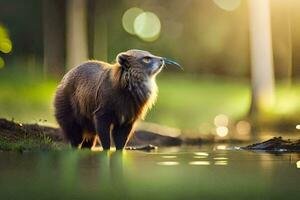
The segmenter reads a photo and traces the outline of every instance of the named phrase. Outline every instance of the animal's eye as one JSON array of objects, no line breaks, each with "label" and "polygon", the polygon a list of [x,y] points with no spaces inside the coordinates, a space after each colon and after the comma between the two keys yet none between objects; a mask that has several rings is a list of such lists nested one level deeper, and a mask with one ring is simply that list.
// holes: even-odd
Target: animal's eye
[{"label": "animal's eye", "polygon": [[151,57],[145,56],[147,57],[145,57],[141,60],[145,63],[150,63],[151,61]]}]

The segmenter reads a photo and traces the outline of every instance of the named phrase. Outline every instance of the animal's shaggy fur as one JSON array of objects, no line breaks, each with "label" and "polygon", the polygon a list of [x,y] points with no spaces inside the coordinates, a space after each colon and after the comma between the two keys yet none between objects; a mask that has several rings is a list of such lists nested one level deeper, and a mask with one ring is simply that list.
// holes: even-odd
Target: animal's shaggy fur
[{"label": "animal's shaggy fur", "polygon": [[[55,112],[55,116],[66,137],[74,148],[80,144],[84,147],[90,148],[93,144],[94,136],[98,133],[103,149],[110,149],[110,134],[111,132],[117,149],[122,149],[125,145],[133,128],[135,122],[139,119],[144,117],[147,111],[155,102],[157,95],[157,86],[155,80],[156,75],[159,73],[164,63],[161,57],[154,56],[148,52],[137,50],[130,50],[118,55],[116,63],[112,65],[104,62],[96,61],[88,61],[71,70],[65,75],[57,89],[54,102]],[[89,139],[84,138],[84,133],[88,133],[93,136]]]}]

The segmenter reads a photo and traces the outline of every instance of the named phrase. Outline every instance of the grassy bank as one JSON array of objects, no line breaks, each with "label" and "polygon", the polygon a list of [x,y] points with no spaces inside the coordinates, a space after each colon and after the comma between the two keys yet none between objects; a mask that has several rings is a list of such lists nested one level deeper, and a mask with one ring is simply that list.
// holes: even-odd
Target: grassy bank
[{"label": "grassy bank", "polygon": [[[202,130],[208,127],[213,127],[213,122],[216,115],[220,114],[224,114],[228,116],[230,122],[233,122],[244,117],[248,111],[250,103],[250,86],[249,82],[242,79],[232,79],[224,77],[210,76],[200,76],[184,73],[170,74],[167,70],[157,77],[159,89],[158,101],[154,107],[147,115],[146,120],[164,125],[181,128],[187,130]],[[1,69],[0,74],[0,116],[17,121],[25,123],[47,122],[55,125],[55,120],[53,116],[53,105],[52,107],[53,95],[59,80],[45,79],[41,73],[34,73],[22,72],[10,69]],[[278,124],[283,119],[288,121],[291,119],[293,125],[296,120],[299,112],[300,114],[300,83],[294,83],[292,87],[287,87],[283,84],[279,83],[276,88],[277,101],[273,110],[261,119],[268,121],[273,121]]]}]

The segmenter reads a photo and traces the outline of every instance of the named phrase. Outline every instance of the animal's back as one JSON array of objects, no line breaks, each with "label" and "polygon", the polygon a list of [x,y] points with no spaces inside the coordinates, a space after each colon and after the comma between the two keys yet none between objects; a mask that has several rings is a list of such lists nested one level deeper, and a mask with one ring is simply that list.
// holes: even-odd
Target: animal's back
[{"label": "animal's back", "polygon": [[83,125],[87,126],[92,123],[87,121],[92,120],[92,116],[93,112],[96,108],[96,104],[95,100],[97,91],[99,84],[100,79],[105,72],[107,71],[107,67],[100,62],[94,61],[88,61],[71,70],[65,75],[57,89],[54,102],[55,112],[55,116],[59,124],[65,123],[65,121],[76,121],[79,125]]}]

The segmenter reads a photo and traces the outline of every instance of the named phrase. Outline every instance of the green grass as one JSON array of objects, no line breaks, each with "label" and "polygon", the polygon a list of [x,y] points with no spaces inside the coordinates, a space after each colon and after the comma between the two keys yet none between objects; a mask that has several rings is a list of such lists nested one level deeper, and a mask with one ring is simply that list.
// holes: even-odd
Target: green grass
[{"label": "green grass", "polygon": [[14,71],[4,71],[4,70],[0,72],[0,116],[5,117],[9,119],[14,119],[21,122],[35,123],[47,120],[51,123],[54,123],[52,100],[53,100],[53,95],[58,81],[50,80],[44,80],[41,74],[36,74],[22,73]]},{"label": "green grass", "polygon": [[59,149],[59,145],[51,140],[50,138],[42,134],[38,136],[34,136],[22,137],[18,136],[17,140],[12,141],[10,140],[5,140],[5,138],[0,138],[0,150],[5,151],[17,151],[21,152],[26,151],[41,151],[46,150],[44,151],[51,150],[57,150]]},{"label": "green grass", "polygon": [[177,74],[172,76],[171,75],[158,77],[159,92],[157,104],[147,117],[148,120],[172,126],[178,126],[182,128],[191,129],[199,128],[202,124],[211,123],[216,115],[220,114],[224,114],[228,116],[232,119],[236,119],[242,117],[247,114],[250,102],[250,92],[248,84],[242,80],[228,80],[224,78],[216,77],[208,77]]},{"label": "green grass", "polygon": [[[231,123],[246,116],[250,105],[250,83],[242,79],[233,79],[215,76],[200,76],[184,73],[168,74],[168,72],[164,72],[157,77],[159,92],[157,103],[147,115],[146,120],[164,125],[181,128],[187,130],[192,130],[196,131],[206,126],[213,126],[214,117],[219,114],[226,114],[229,118]],[[25,123],[46,122],[55,124],[55,120],[53,116],[53,108],[52,104],[54,92],[59,80],[47,80],[39,73],[23,73],[18,70],[1,69],[0,74],[0,117],[11,119]],[[294,83],[292,87],[288,88],[283,84],[278,84],[276,91],[277,101],[275,107],[267,116],[268,119],[275,120],[287,119],[291,118],[296,119],[300,111],[300,83]]]}]

